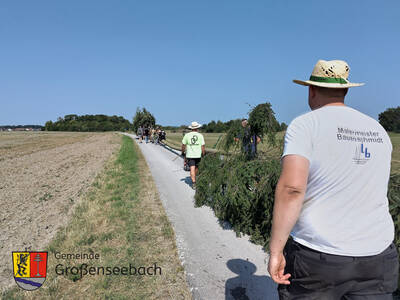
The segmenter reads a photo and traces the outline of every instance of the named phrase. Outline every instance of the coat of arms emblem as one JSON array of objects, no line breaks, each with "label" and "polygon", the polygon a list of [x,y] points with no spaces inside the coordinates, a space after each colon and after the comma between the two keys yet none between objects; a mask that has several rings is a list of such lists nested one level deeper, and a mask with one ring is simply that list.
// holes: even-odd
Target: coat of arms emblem
[{"label": "coat of arms emblem", "polygon": [[25,290],[35,290],[41,287],[46,280],[47,266],[47,252],[26,252],[12,252],[13,264],[13,268],[14,278],[18,286]]}]

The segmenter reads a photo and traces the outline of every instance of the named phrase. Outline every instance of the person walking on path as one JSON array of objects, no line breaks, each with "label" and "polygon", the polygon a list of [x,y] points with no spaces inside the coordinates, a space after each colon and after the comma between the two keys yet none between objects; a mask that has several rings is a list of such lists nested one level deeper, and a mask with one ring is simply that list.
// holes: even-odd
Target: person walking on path
[{"label": "person walking on path", "polygon": [[157,144],[157,130],[158,129],[154,128],[152,130],[152,142],[155,144]]},{"label": "person walking on path", "polygon": [[190,169],[190,174],[192,182],[192,188],[195,189],[196,185],[196,175],[198,172],[198,167],[201,157],[205,155],[205,142],[204,138],[202,134],[197,131],[202,125],[196,122],[192,122],[189,128],[192,131],[186,134],[185,134],[182,140],[182,155],[186,154],[186,158],[188,162]]},{"label": "person walking on path", "polygon": [[150,142],[153,143],[154,143],[155,129],[152,127],[150,130]]},{"label": "person walking on path", "polygon": [[144,129],[144,133],[146,145],[148,142],[149,138],[150,130],[148,126],[147,125]]},{"label": "person walking on path", "polygon": [[235,139],[236,142],[242,141],[242,147],[243,153],[245,153],[247,157],[251,159],[255,157],[257,153],[257,144],[261,141],[260,137],[251,134],[250,126],[248,124],[248,120],[243,118],[241,123],[243,130]]},{"label": "person walking on path", "polygon": [[142,143],[143,135],[143,130],[142,126],[140,126],[137,131],[137,135],[139,139],[139,143]]},{"label": "person walking on path", "polygon": [[161,131],[159,127],[156,128],[155,137],[155,144],[158,145],[160,141],[160,137]]},{"label": "person walking on path", "polygon": [[330,61],[319,60],[316,65],[309,80],[294,80],[294,82],[308,87],[308,102],[312,111],[295,118],[288,126],[284,142],[284,149],[281,161],[282,169],[276,189],[270,245],[270,256],[268,270],[273,280],[277,282],[280,299],[322,299],[326,300],[349,299],[392,299],[392,293],[397,289],[399,264],[397,250],[394,244],[394,224],[389,212],[387,192],[390,169],[392,146],[389,136],[381,125],[374,119],[344,104],[344,99],[349,88],[364,85],[348,82],[349,67],[346,62],[338,60]]}]

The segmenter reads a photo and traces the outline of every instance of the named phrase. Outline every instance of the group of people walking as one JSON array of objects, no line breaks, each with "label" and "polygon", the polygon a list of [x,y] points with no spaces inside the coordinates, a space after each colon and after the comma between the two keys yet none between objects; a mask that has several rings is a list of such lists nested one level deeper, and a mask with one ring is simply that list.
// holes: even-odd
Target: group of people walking
[{"label": "group of people walking", "polygon": [[[308,101],[311,111],[294,119],[287,128],[281,162],[282,169],[275,193],[268,268],[271,278],[277,283],[280,299],[328,300],[357,299],[392,299],[392,292],[396,290],[398,282],[399,261],[394,238],[394,224],[389,211],[387,193],[390,173],[392,144],[387,132],[376,120],[344,104],[348,89],[362,85],[348,81],[349,67],[346,62],[339,60],[327,61],[319,60],[308,80],[293,80],[299,84],[308,86]],[[188,127],[192,130],[183,136],[181,151],[190,167],[190,176],[195,189],[199,162],[205,154],[205,141],[203,135],[197,131],[202,126],[195,121]],[[241,122],[245,132],[235,140],[242,139],[244,151],[252,157],[256,155],[259,137],[250,135],[246,118]],[[150,136],[150,129],[144,129],[144,137]]]},{"label": "group of people walking", "polygon": [[146,143],[152,142],[151,143],[157,144],[162,141],[166,139],[166,133],[165,131],[160,129],[159,127],[153,128],[149,126],[140,126],[137,131],[137,135],[139,139],[139,143],[143,143],[143,139]]},{"label": "group of people walking", "polygon": [[[204,136],[198,131],[202,126],[202,125],[194,121],[188,127],[191,131],[188,133],[184,134],[182,141],[181,155],[184,157],[184,162],[188,167],[190,171],[190,175],[192,182],[191,187],[195,190],[196,184],[196,175],[198,172],[198,168],[201,158],[201,157],[205,155],[205,143]],[[152,128],[149,126],[140,126],[137,131],[137,136],[139,140],[139,143],[143,143],[143,139],[147,143],[152,143],[157,144],[162,141],[166,139],[166,132],[158,127],[156,128]]]},{"label": "group of people walking", "polygon": [[[280,299],[329,300],[392,299],[392,294],[397,288],[399,273],[399,260],[394,239],[394,224],[388,208],[387,189],[390,174],[392,143],[384,128],[375,120],[343,104],[349,88],[364,85],[348,81],[349,67],[347,63],[340,60],[329,61],[319,60],[308,81],[296,80],[293,82],[310,87],[308,101],[311,111],[298,117],[291,122],[285,134],[284,149],[281,160],[282,171],[276,188],[270,244],[269,274],[278,285]],[[205,143],[203,135],[197,131],[202,125],[192,121],[189,132],[182,138],[182,155],[186,156],[190,169],[190,175],[195,189],[199,161],[205,153]],[[243,151],[253,159],[256,155],[260,137],[251,135],[247,120],[242,119],[243,134],[234,139],[242,141]],[[372,139],[378,135],[381,139]]]}]

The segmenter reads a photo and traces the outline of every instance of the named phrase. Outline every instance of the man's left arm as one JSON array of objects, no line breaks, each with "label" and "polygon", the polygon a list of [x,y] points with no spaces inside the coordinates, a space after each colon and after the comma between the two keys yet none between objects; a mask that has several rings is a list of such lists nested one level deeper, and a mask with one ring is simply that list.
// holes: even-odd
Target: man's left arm
[{"label": "man's left arm", "polygon": [[187,142],[186,135],[185,135],[182,140],[181,153],[182,157],[183,156],[186,150],[186,144]]},{"label": "man's left arm", "polygon": [[283,255],[283,250],[290,233],[298,218],[302,207],[306,190],[309,168],[309,160],[303,156],[299,155],[287,155],[282,158],[282,171],[276,188],[270,244],[270,256],[268,270],[273,280],[280,284],[290,284],[288,279],[292,274],[283,274],[286,263],[285,259]]}]

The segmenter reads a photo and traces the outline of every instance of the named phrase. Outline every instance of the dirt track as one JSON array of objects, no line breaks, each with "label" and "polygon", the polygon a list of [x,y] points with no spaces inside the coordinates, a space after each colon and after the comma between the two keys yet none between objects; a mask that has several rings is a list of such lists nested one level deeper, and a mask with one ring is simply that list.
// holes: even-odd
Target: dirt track
[{"label": "dirt track", "polygon": [[44,249],[60,227],[66,224],[74,206],[102,168],[104,163],[117,148],[120,138],[118,134],[106,133],[89,134],[85,133],[0,133],[0,140],[0,270],[0,290],[12,284],[13,281],[11,251],[22,251],[26,248],[39,251]]}]

